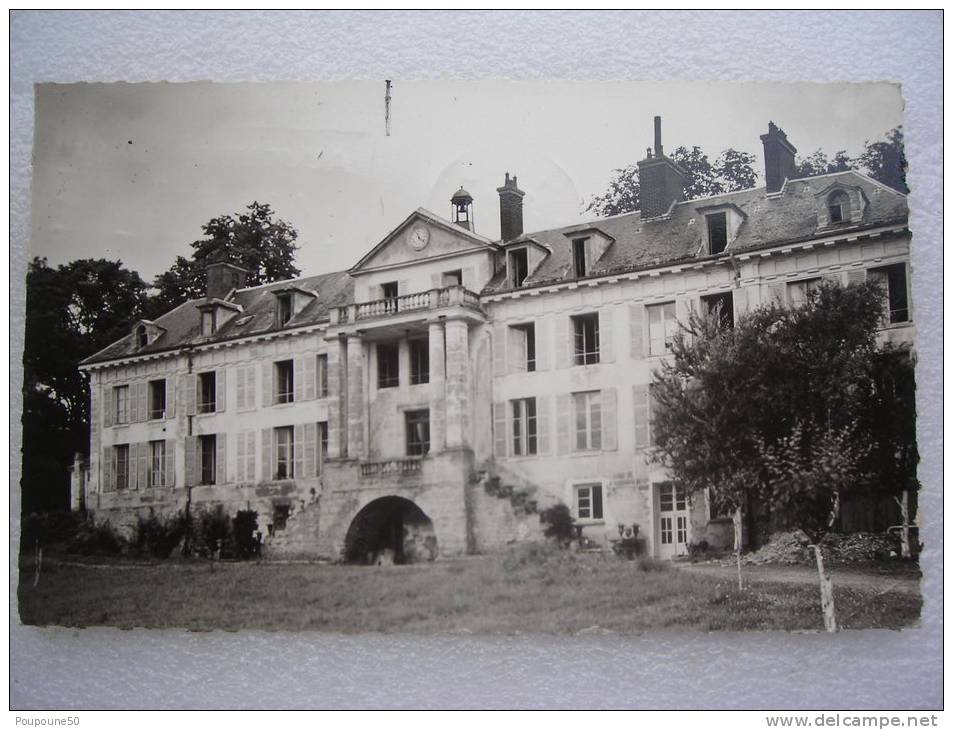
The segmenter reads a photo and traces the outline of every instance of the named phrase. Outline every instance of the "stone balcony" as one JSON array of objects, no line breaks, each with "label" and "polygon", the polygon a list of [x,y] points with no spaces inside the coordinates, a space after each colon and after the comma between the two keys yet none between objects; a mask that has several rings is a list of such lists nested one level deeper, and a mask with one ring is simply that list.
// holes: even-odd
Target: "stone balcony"
[{"label": "stone balcony", "polygon": [[360,477],[366,478],[415,475],[421,473],[422,463],[422,458],[404,458],[373,462],[364,462],[360,464]]},{"label": "stone balcony", "polygon": [[377,321],[386,321],[403,315],[418,316],[441,310],[461,309],[482,315],[483,311],[477,294],[458,285],[402,295],[395,297],[351,304],[331,309],[329,314],[331,326],[362,324]]}]

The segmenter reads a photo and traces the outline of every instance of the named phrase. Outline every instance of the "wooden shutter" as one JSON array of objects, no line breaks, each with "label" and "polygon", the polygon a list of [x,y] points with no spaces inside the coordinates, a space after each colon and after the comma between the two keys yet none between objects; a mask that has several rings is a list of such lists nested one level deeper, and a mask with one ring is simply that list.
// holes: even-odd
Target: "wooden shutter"
[{"label": "wooden shutter", "polygon": [[139,418],[138,399],[138,383],[134,382],[127,385],[126,412],[126,424],[138,422]]},{"label": "wooden shutter", "polygon": [[148,400],[149,390],[149,383],[144,381],[137,384],[138,416],[138,421],[148,421],[150,417]]},{"label": "wooden shutter", "polygon": [[173,419],[175,416],[175,410],[177,390],[174,375],[165,379],[166,397],[166,420]]},{"label": "wooden shutter", "polygon": [[273,402],[273,371],[274,367],[272,362],[269,361],[262,364],[262,386],[261,390],[262,400],[262,406],[271,406]]},{"label": "wooden shutter", "polygon": [[180,381],[185,390],[186,415],[195,415],[197,408],[197,375],[193,374],[183,375]]},{"label": "wooden shutter", "polygon": [[493,424],[494,446],[494,456],[497,458],[503,458],[507,456],[508,451],[507,446],[509,439],[508,433],[507,410],[507,403],[505,402],[497,402],[493,404]]},{"label": "wooden shutter", "polygon": [[102,450],[102,458],[100,468],[102,480],[101,489],[102,492],[112,491],[113,487],[112,470],[112,447],[104,447]]},{"label": "wooden shutter", "polygon": [[867,277],[865,269],[855,269],[848,271],[847,276],[848,284],[861,284],[865,282]]},{"label": "wooden shutter", "polygon": [[257,364],[250,364],[245,367],[246,389],[245,398],[246,408],[250,410],[256,408],[256,380]]},{"label": "wooden shutter", "polygon": [[842,278],[840,272],[829,272],[821,275],[822,281],[825,282],[835,283],[841,286],[842,282]]},{"label": "wooden shutter", "polygon": [[303,478],[305,474],[304,467],[304,444],[305,438],[304,425],[294,425],[293,434],[293,474],[294,478]]},{"label": "wooden shutter", "polygon": [[196,483],[196,468],[198,441],[198,436],[185,436],[185,486],[194,486]]},{"label": "wooden shutter", "polygon": [[224,412],[226,409],[226,371],[224,368],[216,371],[215,375],[216,379],[216,412]]},{"label": "wooden shutter", "polygon": [[[236,373],[236,410],[241,411],[247,409],[247,372],[245,366],[238,366]],[[241,479],[241,472],[239,469],[239,479]]]},{"label": "wooden shutter", "polygon": [[506,333],[507,327],[502,324],[496,324],[493,328],[493,375],[498,377],[506,374],[507,369],[506,366],[507,355],[506,340]]},{"label": "wooden shutter", "polygon": [[[239,483],[245,482],[247,478],[245,470],[246,468],[246,445],[245,432],[239,432],[237,436],[236,461],[236,481]],[[239,383],[244,378],[243,374],[239,370]]]},{"label": "wooden shutter", "polygon": [[649,445],[649,422],[650,418],[649,393],[649,387],[646,385],[633,385],[634,437],[634,445],[636,449],[644,448]]},{"label": "wooden shutter", "polygon": [[227,483],[226,441],[227,437],[225,433],[218,433],[216,436],[216,464],[215,483],[220,485]]},{"label": "wooden shutter", "polygon": [[317,356],[314,354],[310,354],[303,357],[303,398],[305,400],[315,400],[317,391],[316,383],[317,369]]},{"label": "wooden shutter", "polygon": [[[398,280],[398,297],[410,293],[409,287],[408,280]],[[399,307],[399,304],[395,303],[395,305]]]},{"label": "wooden shutter", "polygon": [[151,472],[150,464],[151,460],[151,444],[147,442],[138,443],[137,474],[138,489],[144,489],[153,486],[150,482],[149,475]]},{"label": "wooden shutter", "polygon": [[548,314],[537,318],[535,325],[536,363],[536,371],[542,371],[548,370],[551,366],[552,330],[552,318]]},{"label": "wooden shutter", "polygon": [[296,357],[292,359],[293,398],[295,402],[300,402],[304,400],[305,381],[303,375],[304,368],[303,357]]},{"label": "wooden shutter", "polygon": [[107,386],[102,388],[101,395],[101,399],[103,415],[103,427],[111,427],[114,423],[115,410],[114,389]]},{"label": "wooden shutter", "polygon": [[570,327],[571,321],[569,316],[565,314],[558,314],[556,317],[556,346],[555,350],[557,367],[562,368],[571,367],[574,363],[574,346],[573,333]]},{"label": "wooden shutter", "polygon": [[618,447],[617,430],[617,392],[615,388],[610,388],[601,390],[602,450],[616,450]]},{"label": "wooden shutter", "polygon": [[273,480],[275,471],[272,456],[272,429],[266,428],[261,430],[262,440],[262,476],[263,480]]},{"label": "wooden shutter", "polygon": [[475,280],[474,267],[465,267],[461,273],[462,280],[461,282],[464,287],[473,291],[478,291]]},{"label": "wooden shutter", "polygon": [[172,487],[175,486],[175,440],[171,439],[167,439],[165,443],[165,449],[164,486]]},{"label": "wooden shutter", "polygon": [[556,411],[557,425],[557,454],[569,454],[571,450],[571,432],[570,428],[572,420],[572,396],[568,394],[557,395],[557,407]]},{"label": "wooden shutter", "polygon": [[551,401],[550,396],[539,396],[535,398],[536,404],[537,434],[537,453],[541,455],[549,454],[550,448],[550,405]]},{"label": "wooden shutter", "polygon": [[301,477],[313,477],[318,475],[317,462],[317,424],[313,422],[304,424],[303,445],[303,466],[304,470]]},{"label": "wooden shutter", "polygon": [[255,430],[250,430],[245,433],[246,445],[246,455],[245,474],[248,481],[254,482],[256,478],[255,471]]},{"label": "wooden shutter", "polygon": [[630,354],[633,359],[641,359],[645,357],[644,336],[644,330],[645,308],[644,304],[630,304],[629,309],[630,339]]},{"label": "wooden shutter", "polygon": [[785,300],[784,294],[785,292],[785,286],[782,282],[781,284],[771,284],[767,286],[767,303],[773,303],[780,306],[784,306]]},{"label": "wooden shutter", "polygon": [[507,343],[506,364],[506,372],[526,372],[526,330],[508,327],[506,334]]},{"label": "wooden shutter", "polygon": [[615,361],[615,356],[613,334],[613,326],[614,306],[600,310],[599,315],[599,362],[611,363]]},{"label": "wooden shutter", "polygon": [[693,298],[686,297],[676,298],[676,319],[677,321],[674,332],[675,334],[682,332],[690,342],[691,336],[682,329],[688,326],[690,321],[692,312],[696,309]]},{"label": "wooden shutter", "polygon": [[741,288],[732,291],[732,295],[733,315],[735,323],[737,324],[741,317],[746,313],[748,308],[747,303],[747,289]]}]

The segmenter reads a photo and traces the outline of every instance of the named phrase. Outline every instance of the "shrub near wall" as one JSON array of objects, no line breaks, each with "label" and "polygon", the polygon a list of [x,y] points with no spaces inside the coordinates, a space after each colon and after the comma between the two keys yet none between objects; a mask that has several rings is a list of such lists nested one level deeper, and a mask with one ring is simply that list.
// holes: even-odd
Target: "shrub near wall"
[{"label": "shrub near wall", "polygon": [[137,515],[137,523],[134,530],[133,546],[136,553],[162,559],[168,558],[187,534],[189,527],[188,520],[181,512],[167,516],[157,515],[151,507],[148,516]]}]

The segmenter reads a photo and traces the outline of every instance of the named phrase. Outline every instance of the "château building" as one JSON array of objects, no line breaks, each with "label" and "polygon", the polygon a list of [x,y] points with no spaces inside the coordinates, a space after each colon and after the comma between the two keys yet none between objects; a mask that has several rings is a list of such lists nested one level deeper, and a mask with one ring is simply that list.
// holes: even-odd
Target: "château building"
[{"label": "ch\u00e2teau building", "polygon": [[690,500],[648,456],[652,446],[652,376],[689,311],[719,311],[727,326],[744,311],[769,301],[797,304],[821,281],[882,280],[888,303],[881,337],[912,345],[914,333],[909,285],[909,235],[906,196],[854,170],[796,180],[794,147],[772,122],[764,136],[765,186],[702,199],[684,200],[685,171],[663,151],[658,117],[654,145],[640,162],[641,211],[531,233],[523,230],[524,192],[508,173],[499,192],[501,240],[489,240],[473,228],[473,198],[462,188],[452,195],[450,219],[417,208],[348,270],[248,288],[243,269],[226,262],[209,266],[206,298],[188,301],[154,321],[138,321],[127,336],[82,363],[91,385],[91,438],[88,465],[74,469],[74,500],[99,517],[129,528],[149,508],[164,513],[222,505],[230,512],[256,510],[266,554],[371,561],[382,549],[405,561],[488,551],[508,543],[540,537],[539,510],[560,503],[567,505],[584,535],[601,544],[619,538],[621,526],[637,525],[649,553],[664,558],[684,553],[691,542],[727,543],[732,523],[701,498]]}]

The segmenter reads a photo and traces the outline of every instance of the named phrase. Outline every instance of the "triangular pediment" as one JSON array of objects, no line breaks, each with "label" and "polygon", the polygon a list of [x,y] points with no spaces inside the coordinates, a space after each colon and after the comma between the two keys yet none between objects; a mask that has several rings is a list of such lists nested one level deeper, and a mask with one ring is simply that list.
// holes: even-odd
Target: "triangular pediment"
[{"label": "triangular pediment", "polygon": [[496,251],[500,247],[491,240],[455,224],[422,208],[418,208],[385,237],[349,270],[352,275],[364,272],[389,268],[433,258],[441,258],[478,251]]}]

